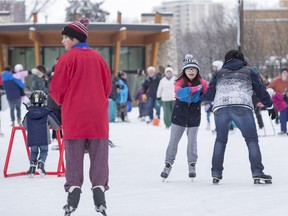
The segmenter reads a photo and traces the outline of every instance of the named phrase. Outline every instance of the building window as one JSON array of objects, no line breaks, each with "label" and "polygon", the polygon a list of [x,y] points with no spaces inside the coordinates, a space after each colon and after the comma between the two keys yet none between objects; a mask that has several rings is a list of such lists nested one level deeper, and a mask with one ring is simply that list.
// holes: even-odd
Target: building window
[{"label": "building window", "polygon": [[[145,48],[143,47],[121,47],[120,54],[120,62],[119,69],[126,72],[135,72],[138,70],[136,69],[145,68]],[[115,53],[113,48],[112,61],[112,66],[114,66],[114,59]]]},{"label": "building window", "polygon": [[111,47],[94,47],[94,49],[98,51],[98,52],[105,60],[110,68],[111,68],[112,63],[111,56]]},{"label": "building window", "polygon": [[[145,68],[145,47],[122,47],[120,53],[120,64],[119,69],[128,72],[135,72],[141,68]],[[35,56],[34,47],[13,47],[9,49],[9,63],[13,68],[17,64],[22,64],[25,69],[29,70],[38,65],[35,65]],[[40,60],[42,65],[44,65],[48,72],[50,72],[55,63],[55,60],[62,55],[66,50],[62,47],[42,47],[40,53]],[[93,49],[97,50],[100,54],[106,61],[109,67],[112,69],[114,68],[114,47],[93,47]]]},{"label": "building window", "polygon": [[18,47],[13,47],[9,48],[9,61],[8,63],[13,69],[16,64],[22,64],[24,68],[24,69],[31,70],[35,65],[34,61],[35,57],[34,48],[32,47],[24,47],[26,48]]},{"label": "building window", "polygon": [[65,48],[63,47],[42,47],[42,53],[41,51],[42,57],[41,61],[42,63],[45,67],[48,72],[50,72],[55,64],[56,63],[56,59],[62,55],[65,51]]}]

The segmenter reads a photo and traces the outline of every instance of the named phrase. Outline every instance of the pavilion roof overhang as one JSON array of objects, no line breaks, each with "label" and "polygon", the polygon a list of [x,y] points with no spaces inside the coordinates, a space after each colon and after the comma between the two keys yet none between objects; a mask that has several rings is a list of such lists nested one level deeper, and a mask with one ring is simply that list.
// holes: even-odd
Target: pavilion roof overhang
[{"label": "pavilion roof overhang", "polygon": [[[161,42],[169,39],[169,25],[161,24],[129,24],[107,23],[90,23],[88,27],[89,33],[88,39],[87,41],[90,46],[113,46],[116,42],[121,41],[121,46],[144,46],[153,43]],[[10,46],[33,46],[35,41],[39,42],[43,46],[62,46],[61,41],[62,40],[61,33],[63,27],[68,23],[50,24],[44,24],[19,23],[15,24],[0,24],[0,43]]]}]

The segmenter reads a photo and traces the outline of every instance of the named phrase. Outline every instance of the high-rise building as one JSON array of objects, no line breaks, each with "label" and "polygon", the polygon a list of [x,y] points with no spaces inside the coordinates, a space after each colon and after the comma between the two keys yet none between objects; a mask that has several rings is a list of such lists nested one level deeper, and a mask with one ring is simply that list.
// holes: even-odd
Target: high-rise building
[{"label": "high-rise building", "polygon": [[198,28],[202,21],[207,18],[215,15],[219,16],[219,15],[223,16],[224,9],[222,3],[216,3],[211,0],[177,0],[175,1],[163,2],[161,6],[154,7],[152,11],[159,12],[168,12],[173,13],[174,19],[174,24],[176,32],[180,32],[184,34],[188,32],[194,32],[196,29],[196,25]]},{"label": "high-rise building", "polygon": [[25,21],[25,1],[0,1],[0,23],[24,23]]}]

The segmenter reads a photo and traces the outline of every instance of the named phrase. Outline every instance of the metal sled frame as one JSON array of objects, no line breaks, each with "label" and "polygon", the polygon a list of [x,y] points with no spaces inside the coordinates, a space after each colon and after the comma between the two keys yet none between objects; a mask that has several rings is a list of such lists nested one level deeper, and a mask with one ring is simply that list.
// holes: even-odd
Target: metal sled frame
[{"label": "metal sled frame", "polygon": [[[8,174],[7,173],[8,168],[11,154],[14,141],[14,139],[16,131],[21,131],[23,136],[25,146],[28,157],[29,162],[30,160],[30,152],[29,148],[27,144],[27,139],[26,132],[23,126],[13,126],[11,131],[10,140],[6,156],[6,158],[3,173],[5,178],[6,177],[11,177],[22,176],[27,175],[27,172],[20,172]],[[48,171],[47,170],[46,175],[56,175],[60,177],[65,175],[65,170],[63,154],[64,150],[64,143],[61,138],[60,132],[61,128],[56,131],[57,139],[59,147],[59,157],[57,171]],[[38,171],[37,173],[36,171],[35,175],[39,175]]]}]

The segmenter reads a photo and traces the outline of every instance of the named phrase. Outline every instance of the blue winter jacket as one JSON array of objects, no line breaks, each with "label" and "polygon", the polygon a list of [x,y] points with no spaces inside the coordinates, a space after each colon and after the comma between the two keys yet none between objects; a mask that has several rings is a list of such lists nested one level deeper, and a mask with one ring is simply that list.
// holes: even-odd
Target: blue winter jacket
[{"label": "blue winter jacket", "polygon": [[49,125],[50,125],[52,129],[56,130],[60,128],[60,123],[57,117],[54,112],[50,109],[46,107],[31,106],[27,108],[28,110],[23,120],[23,125],[27,131],[28,137],[28,146],[38,146],[47,145],[51,143],[50,136],[50,130]]},{"label": "blue winter jacket", "polygon": [[119,79],[117,83],[117,86],[121,87],[120,88],[120,89],[117,94],[117,97],[116,102],[120,104],[122,103],[126,103],[128,99],[128,87],[124,82],[123,80]]},{"label": "blue winter jacket", "polygon": [[21,96],[21,91],[25,88],[25,84],[19,79],[14,78],[12,72],[8,71],[4,71],[2,74],[2,76],[3,86],[8,100],[12,100],[19,99]]},{"label": "blue winter jacket", "polygon": [[191,91],[191,87],[185,87],[183,88],[178,90],[178,92],[176,94],[177,98],[182,102],[185,102],[190,104],[191,103],[196,103],[200,101],[200,97],[202,90],[202,88],[201,88],[197,91],[192,94]]}]

